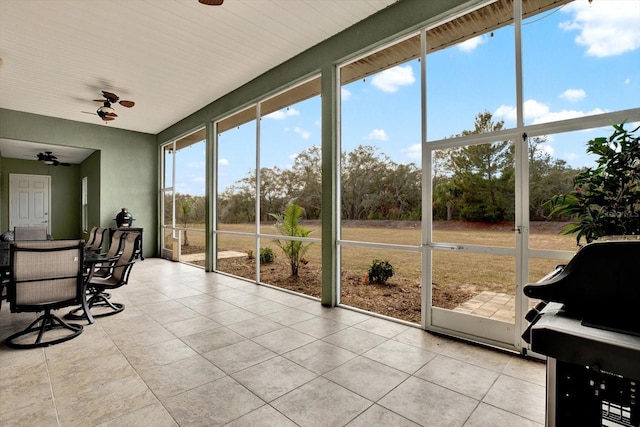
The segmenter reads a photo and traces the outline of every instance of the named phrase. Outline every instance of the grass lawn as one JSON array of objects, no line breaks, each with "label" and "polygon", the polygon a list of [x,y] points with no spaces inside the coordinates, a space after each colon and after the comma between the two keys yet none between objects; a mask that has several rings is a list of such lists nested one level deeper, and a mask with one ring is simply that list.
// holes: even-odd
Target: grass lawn
[{"label": "grass lawn", "polygon": [[[421,256],[419,252],[344,245],[341,249],[341,299],[343,303],[419,323],[421,274]],[[447,250],[435,250],[432,257],[433,306],[453,308],[482,291],[488,291],[515,295],[515,257]],[[307,263],[301,267],[299,278],[291,278],[286,257],[274,243],[272,239],[262,238],[260,246],[271,248],[276,256],[276,263],[261,265],[260,281],[314,296],[320,295],[322,265],[320,243],[313,244],[305,256]],[[433,225],[433,242],[459,246],[474,245],[514,248],[516,236],[510,224],[483,224],[452,222],[438,222]],[[418,223],[376,222],[360,222],[342,227],[342,240],[418,246],[422,237]],[[535,249],[575,251],[575,237],[558,234],[563,223],[531,223],[529,247]],[[236,251],[255,255],[255,236],[218,235],[218,244],[221,251]],[[255,280],[255,261],[246,256],[230,260],[219,260],[218,270]],[[393,266],[395,272],[386,285],[367,284],[367,272],[374,259],[388,260]],[[529,265],[529,282],[537,281],[562,261],[531,258]],[[188,231],[190,247],[182,247],[183,253],[204,252],[204,232]],[[253,233],[256,227],[248,224],[225,224],[221,228],[226,231]],[[320,223],[308,223],[307,227],[313,231],[310,237],[321,237]],[[279,234],[272,224],[261,225],[261,234]]]},{"label": "grass lawn", "polygon": [[[472,271],[482,282],[513,283],[512,271],[515,275],[514,257],[481,255],[450,251],[434,251],[433,262],[435,276],[447,276],[447,281],[460,282],[474,279],[465,277],[465,271]],[[481,245],[513,248],[515,244],[515,234],[509,225],[477,225],[473,223],[442,222],[434,224],[433,239],[435,243],[449,243],[457,245]],[[366,273],[372,260],[376,258],[389,260],[398,273],[420,281],[420,260],[413,253],[405,251],[395,251],[351,246],[343,249],[342,264],[357,273]],[[420,246],[421,230],[414,226],[395,227],[391,225],[373,226],[351,226],[342,228],[342,240]],[[565,223],[532,223],[531,228],[529,247],[535,249],[576,251],[575,236],[560,235],[558,231]],[[243,252],[255,251],[255,241],[253,237],[223,235],[219,239],[220,250],[231,250]],[[530,266],[530,280],[537,280],[553,268],[559,261],[531,259]],[[244,224],[225,224],[222,229],[227,231],[242,232],[251,232],[255,230],[252,226]],[[313,244],[306,256],[308,260],[321,262],[321,244]],[[189,233],[191,245],[204,247],[204,233]],[[271,247],[277,255],[284,256],[270,239],[262,239],[260,247]],[[313,231],[309,237],[321,238],[321,228],[319,224],[310,224],[306,226]],[[260,230],[264,234],[279,234],[273,225],[263,225]]]}]

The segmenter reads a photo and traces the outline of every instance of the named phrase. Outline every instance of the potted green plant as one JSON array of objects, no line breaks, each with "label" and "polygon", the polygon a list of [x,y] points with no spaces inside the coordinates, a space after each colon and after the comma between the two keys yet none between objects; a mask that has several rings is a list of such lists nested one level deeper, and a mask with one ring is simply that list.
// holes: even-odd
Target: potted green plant
[{"label": "potted green plant", "polygon": [[571,222],[561,229],[561,234],[576,234],[577,243],[580,247],[582,238],[589,243],[603,236],[640,235],[640,139],[636,134],[640,126],[628,132],[623,124],[613,125],[614,131],[610,137],[599,137],[587,142],[587,152],[598,156],[596,167],[585,169],[574,177],[574,190],[567,194],[556,195],[551,200],[551,215],[571,216]]}]

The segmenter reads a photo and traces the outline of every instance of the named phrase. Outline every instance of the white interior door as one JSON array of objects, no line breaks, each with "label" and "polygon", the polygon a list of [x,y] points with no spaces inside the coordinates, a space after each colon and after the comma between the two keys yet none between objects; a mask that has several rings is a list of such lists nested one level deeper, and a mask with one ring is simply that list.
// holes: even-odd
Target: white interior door
[{"label": "white interior door", "polygon": [[9,229],[12,230],[17,226],[40,226],[45,225],[50,235],[50,187],[51,177],[43,175],[10,174],[10,208]]}]

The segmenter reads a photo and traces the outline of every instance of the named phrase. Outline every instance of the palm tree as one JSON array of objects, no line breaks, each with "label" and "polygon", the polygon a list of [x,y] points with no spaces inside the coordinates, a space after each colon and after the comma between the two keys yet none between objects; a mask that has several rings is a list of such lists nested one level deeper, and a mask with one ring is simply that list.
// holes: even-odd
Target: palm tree
[{"label": "palm tree", "polygon": [[[300,220],[304,213],[304,209],[297,204],[297,199],[292,199],[286,206],[283,214],[268,214],[276,220],[276,228],[284,235],[291,237],[308,237],[312,231],[300,225]],[[294,240],[275,240],[275,244],[280,248],[289,259],[290,263],[292,276],[298,276],[299,266],[301,260],[312,244]]]}]

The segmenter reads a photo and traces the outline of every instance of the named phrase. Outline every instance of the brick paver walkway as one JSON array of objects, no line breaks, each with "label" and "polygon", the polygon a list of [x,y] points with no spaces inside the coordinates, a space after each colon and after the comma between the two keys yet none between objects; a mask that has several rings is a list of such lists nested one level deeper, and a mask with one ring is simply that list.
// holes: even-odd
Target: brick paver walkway
[{"label": "brick paver walkway", "polygon": [[505,322],[511,323],[515,323],[515,296],[506,294],[487,291],[482,292],[454,309],[454,311],[470,314]]}]

